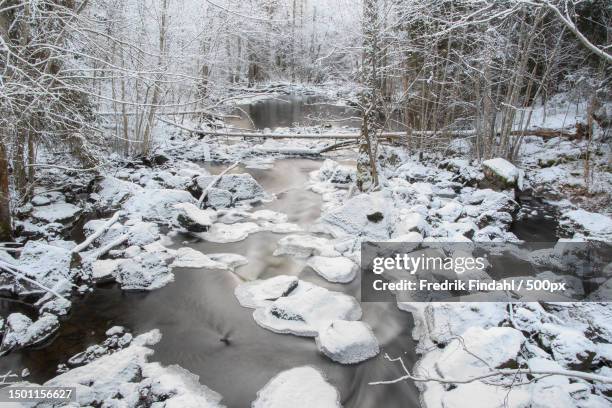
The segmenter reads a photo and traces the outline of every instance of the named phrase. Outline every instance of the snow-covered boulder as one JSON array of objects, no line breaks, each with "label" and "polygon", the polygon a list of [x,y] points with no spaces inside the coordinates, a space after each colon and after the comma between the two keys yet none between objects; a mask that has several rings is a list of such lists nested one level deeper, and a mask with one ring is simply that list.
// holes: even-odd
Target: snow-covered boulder
[{"label": "snow-covered boulder", "polygon": [[340,164],[330,159],[326,159],[323,163],[317,174],[319,181],[328,181],[333,184],[342,185],[346,185],[355,181],[356,177],[356,170],[352,167],[340,165]]},{"label": "snow-covered boulder", "polygon": [[[215,193],[214,201],[208,202],[210,206],[218,209],[219,207],[214,207],[212,204],[218,205],[225,204],[227,200],[227,194],[225,194],[223,199],[219,200],[220,189],[231,194],[231,206],[241,202],[249,202],[265,200],[268,196],[262,186],[248,173],[242,174],[227,174],[222,176],[214,186],[217,190]],[[216,176],[201,176],[196,178],[197,186],[203,191],[209,184],[215,180]]]},{"label": "snow-covered boulder", "polygon": [[235,289],[234,293],[238,301],[243,307],[254,308],[263,307],[268,305],[277,299],[284,296],[288,296],[298,285],[299,280],[295,276],[280,275],[269,279],[252,281],[239,284]]},{"label": "snow-covered boulder", "polygon": [[347,283],[351,281],[355,278],[357,270],[357,265],[347,257],[334,257],[314,256],[308,259],[307,264],[309,266],[322,277],[331,282],[340,283]]},{"label": "snow-covered boulder", "polygon": [[434,215],[445,221],[451,222],[455,222],[456,220],[460,218],[463,213],[463,206],[459,203],[453,200],[447,203],[439,209],[432,211],[433,215]]},{"label": "snow-covered boulder", "polygon": [[[65,286],[70,287],[71,277],[72,277],[71,268],[73,260],[73,255],[69,250],[37,241],[28,241],[23,248],[18,264],[21,269],[25,271],[26,275],[49,288],[56,288],[60,286]],[[39,287],[33,287],[34,290],[39,290]]]},{"label": "snow-covered boulder", "polygon": [[155,221],[169,225],[173,223],[179,211],[175,206],[176,204],[187,203],[195,205],[196,201],[191,194],[186,191],[181,190],[163,189],[148,189],[134,195],[126,201],[123,207],[131,216],[140,217],[146,221]]},{"label": "snow-covered boulder", "polygon": [[74,368],[46,382],[43,386],[64,387],[76,387],[77,406],[96,406],[115,407],[144,405],[154,407],[162,405],[169,408],[222,408],[220,395],[199,383],[198,377],[177,366],[164,367],[158,363],[148,363],[147,359],[153,352],[148,346],[156,343],[160,337],[158,330],[135,337],[129,346],[111,354],[105,355],[79,367]]},{"label": "snow-covered boulder", "polygon": [[96,207],[102,209],[117,209],[130,197],[143,191],[142,187],[132,182],[121,180],[111,176],[103,178],[98,184],[96,191],[92,196],[95,202]]},{"label": "snow-covered boulder", "polygon": [[172,267],[193,268],[222,269],[227,269],[226,265],[220,262],[215,261],[205,254],[188,247],[184,247],[177,250],[175,260],[171,265]]},{"label": "snow-covered boulder", "polygon": [[58,319],[55,315],[46,313],[41,316],[34,322],[26,316],[20,313],[12,313],[6,319],[3,338],[0,348],[0,354],[11,350],[30,346],[38,344],[49,338],[59,327],[59,323]]},{"label": "snow-covered boulder", "polygon": [[249,234],[258,232],[262,229],[258,225],[252,222],[244,222],[242,223],[229,224],[217,223],[213,224],[208,231],[199,234],[197,235],[209,242],[222,243],[228,243],[241,241],[247,238]]},{"label": "snow-covered boulder", "polygon": [[391,201],[380,192],[368,194],[361,194],[351,198],[341,206],[333,210],[328,212],[321,217],[322,221],[338,229],[344,234],[359,236],[372,240],[385,240],[389,238],[393,221],[389,201]]},{"label": "snow-covered boulder", "polygon": [[123,290],[152,290],[161,288],[174,280],[174,276],[162,257],[154,253],[143,253],[142,256],[138,256],[126,259],[119,263],[116,273],[115,278]]},{"label": "snow-covered boulder", "polygon": [[317,346],[320,351],[331,359],[342,364],[352,364],[360,362],[376,356],[379,352],[379,347],[378,342],[371,328],[365,323],[358,321],[340,321],[331,321],[325,328],[319,330],[319,334],[315,339]]},{"label": "snow-covered boulder", "polygon": [[308,366],[303,366],[284,371],[273,378],[257,393],[257,397],[250,407],[255,408],[341,408],[339,393],[333,386],[329,384],[321,373],[315,368]]},{"label": "snow-covered boulder", "polygon": [[487,160],[482,163],[486,183],[496,189],[503,190],[515,187],[522,191],[523,187],[524,171],[518,168],[508,161],[502,158],[495,158],[493,159]]},{"label": "snow-covered boulder", "polygon": [[361,309],[358,302],[351,296],[339,292],[335,292],[304,282],[300,280],[297,290],[293,290],[288,296],[281,297],[265,307],[254,310],[253,316],[257,324],[276,333],[289,333],[301,336],[313,337],[317,335],[320,329],[327,326],[332,320],[358,320],[361,316]]},{"label": "snow-covered boulder", "polygon": [[230,191],[214,187],[209,189],[209,191],[203,203],[208,207],[214,209],[228,208],[232,206],[233,200],[232,194]]},{"label": "snow-covered boulder", "polygon": [[202,210],[192,203],[180,203],[174,205],[174,209],[178,210],[176,218],[178,225],[190,232],[206,232],[216,220],[217,216],[215,211],[211,209]]},{"label": "snow-covered boulder", "polygon": [[47,223],[56,223],[69,224],[75,221],[80,214],[82,209],[72,204],[63,202],[58,202],[47,205],[34,207],[32,213],[32,217],[37,220]]},{"label": "snow-covered boulder", "polygon": [[522,333],[514,328],[506,327],[492,327],[485,329],[478,327],[470,327],[462,334],[461,338],[455,338],[443,349],[435,364],[435,371],[447,378],[455,378],[460,379],[484,374],[495,368],[508,368],[517,366],[517,358],[525,339]]},{"label": "snow-covered boulder", "polygon": [[544,347],[551,349],[555,360],[568,369],[581,370],[588,370],[597,352],[597,348],[593,342],[586,338],[585,334],[581,331],[571,327],[565,327],[552,323],[546,323],[541,326],[539,337]]},{"label": "snow-covered boulder", "polygon": [[392,237],[396,237],[405,235],[411,232],[417,232],[423,235],[428,235],[431,229],[424,215],[418,212],[405,212],[401,211],[397,220],[392,224],[393,232]]},{"label": "snow-covered boulder", "polygon": [[325,238],[311,236],[309,235],[289,235],[279,240],[278,247],[274,252],[274,256],[289,255],[304,258],[309,257],[313,255],[331,257],[336,257],[342,255],[335,250],[332,241]]},{"label": "snow-covered boulder", "polygon": [[586,211],[582,209],[572,210],[561,215],[559,228],[560,232],[565,235],[572,235],[575,233],[580,233],[590,237],[609,240],[612,239],[612,219],[605,215]]}]

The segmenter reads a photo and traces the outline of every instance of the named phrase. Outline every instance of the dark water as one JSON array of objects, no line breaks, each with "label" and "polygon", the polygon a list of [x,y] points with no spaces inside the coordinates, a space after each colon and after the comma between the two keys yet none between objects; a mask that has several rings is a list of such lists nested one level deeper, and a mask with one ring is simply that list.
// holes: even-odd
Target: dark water
[{"label": "dark water", "polygon": [[[206,253],[229,252],[241,254],[249,258],[249,264],[232,272],[198,269],[175,269],[175,282],[159,290],[148,293],[123,292],[114,286],[98,287],[94,292],[75,302],[70,316],[63,322],[57,336],[45,348],[23,350],[0,359],[0,370],[18,372],[24,367],[30,368],[30,381],[41,382],[53,377],[56,366],[72,355],[104,339],[104,331],[114,325],[123,325],[136,334],[155,328],[160,329],[163,335],[161,342],[155,346],[152,360],[168,364],[177,364],[200,376],[200,381],[223,395],[225,404],[231,408],[246,408],[256,398],[256,392],[280,371],[306,364],[318,367],[339,390],[344,407],[418,407],[418,390],[410,383],[371,387],[367,382],[400,377],[402,373],[399,366],[384,359],[384,352],[392,357],[403,356],[409,368],[416,362],[415,347],[411,335],[413,324],[411,314],[401,311],[392,303],[363,303],[364,320],[371,325],[381,345],[381,355],[371,360],[351,367],[337,364],[318,353],[313,339],[272,333],[256,325],[252,317],[252,310],[240,307],[233,294],[234,287],[243,279],[266,278],[281,274],[290,274],[333,290],[359,297],[359,280],[346,285],[327,283],[301,262],[285,257],[273,257],[272,253],[282,235],[269,233],[256,233],[239,243],[221,244],[194,242],[187,236],[176,236],[176,247],[187,245]],[[304,189],[308,173],[321,165],[318,161],[293,159],[277,161],[271,170],[235,169],[236,172],[248,171],[271,193],[283,192],[276,201],[262,206],[289,214],[290,220],[307,228],[320,214],[320,197]],[[24,305],[1,305],[3,315]]]},{"label": "dark water", "polygon": [[297,95],[285,95],[261,100],[248,104],[241,105],[232,113],[240,118],[231,118],[226,122],[236,127],[246,129],[269,129],[273,130],[280,127],[311,126],[344,127],[342,126],[357,127],[361,124],[358,110],[347,106],[334,105],[317,96]]}]

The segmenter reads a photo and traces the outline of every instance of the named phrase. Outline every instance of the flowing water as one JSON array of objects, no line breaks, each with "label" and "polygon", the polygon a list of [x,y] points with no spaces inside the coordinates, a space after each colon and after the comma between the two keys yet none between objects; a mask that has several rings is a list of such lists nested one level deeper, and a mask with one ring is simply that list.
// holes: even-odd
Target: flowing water
[{"label": "flowing water", "polygon": [[257,101],[252,103],[239,105],[233,113],[236,117],[228,119],[228,124],[245,129],[269,129],[273,130],[280,127],[309,126],[321,125],[334,128],[346,126],[353,127],[359,127],[361,122],[358,111],[350,106],[336,105],[318,96],[300,95],[283,95]]},{"label": "flowing water", "polygon": [[[178,235],[173,247],[188,246],[206,253],[230,252],[246,256],[250,262],[234,272],[200,269],[174,269],[175,281],[162,289],[151,292],[123,292],[115,285],[99,286],[91,293],[74,300],[70,315],[64,318],[56,336],[41,347],[22,350],[0,358],[0,371],[20,372],[25,366],[31,371],[30,381],[43,382],[56,375],[56,366],[91,345],[104,341],[104,331],[115,325],[122,325],[135,335],[158,327],[163,335],[161,342],[154,346],[155,353],[151,359],[167,365],[177,364],[200,376],[200,381],[223,395],[225,404],[231,408],[246,408],[256,397],[256,393],[274,376],[284,370],[303,365],[311,365],[319,368],[339,391],[344,407],[418,407],[418,392],[413,384],[407,383],[371,387],[367,382],[394,379],[404,374],[398,364],[387,361],[383,356],[386,352],[392,357],[402,356],[407,366],[411,367],[416,362],[415,345],[411,337],[413,323],[411,314],[401,311],[392,303],[362,303],[363,318],[373,329],[381,345],[381,354],[374,359],[355,365],[339,365],[318,352],[314,339],[273,333],[256,325],[252,317],[252,309],[241,308],[234,296],[234,288],[244,279],[267,278],[281,274],[297,275],[304,280],[359,298],[360,284],[358,279],[349,284],[332,284],[322,279],[302,261],[272,255],[282,235],[261,231],[238,243],[216,244]],[[320,168],[321,161],[302,159],[277,160],[271,170],[236,168],[233,172],[249,172],[269,192],[276,194],[277,199],[256,209],[266,208],[286,213],[290,221],[307,228],[320,216],[321,197],[305,188],[309,172]],[[273,103],[277,107],[259,117],[257,126],[276,127],[307,119],[312,109],[303,107],[287,111]],[[26,304],[3,300],[0,307],[3,317],[16,310],[35,318],[36,312]],[[218,173],[227,165],[207,165],[209,172]]]},{"label": "flowing water", "polygon": [[[387,361],[383,356],[402,357],[408,367],[412,367],[417,359],[411,333],[413,323],[411,314],[401,311],[392,303],[362,303],[363,319],[372,327],[381,345],[381,355],[360,364],[348,366],[335,363],[319,353],[312,338],[275,334],[256,325],[252,317],[252,309],[241,308],[234,296],[234,288],[244,279],[268,278],[281,274],[290,274],[333,290],[343,292],[359,298],[360,283],[358,278],[350,284],[332,284],[322,279],[300,260],[272,255],[282,235],[261,231],[238,243],[215,244],[180,235],[175,238],[174,247],[188,246],[206,253],[230,252],[246,256],[250,262],[234,272],[199,269],[175,269],[175,281],[162,289],[151,292],[123,292],[115,285],[100,286],[85,296],[74,300],[71,312],[64,320],[55,338],[37,349],[26,349],[0,358],[0,372],[20,372],[24,366],[32,372],[28,380],[41,383],[54,376],[57,365],[88,346],[105,340],[104,332],[114,325],[123,325],[135,335],[158,327],[163,335],[161,342],[154,347],[155,353],[151,359],[167,365],[177,364],[200,376],[200,381],[223,395],[225,404],[231,408],[245,408],[256,398],[256,392],[278,372],[301,365],[312,365],[322,370],[332,384],[339,389],[344,407],[418,407],[418,392],[414,384],[405,382],[391,385],[371,386],[367,382],[393,379],[403,375],[399,364]],[[235,168],[233,172],[249,172],[268,192],[276,194],[277,199],[258,207],[287,213],[290,221],[307,228],[320,216],[321,196],[305,189],[308,173],[319,168],[322,161],[302,159],[277,160],[270,170]],[[351,115],[350,108],[317,105],[318,100],[307,97],[285,97],[280,100],[270,100],[251,105],[249,112],[253,122],[233,123],[244,127],[271,128],[321,121],[324,114],[329,119],[342,119]],[[521,239],[540,240],[543,222],[547,231],[554,230],[550,216],[535,211],[534,216],[514,224],[513,229]],[[3,317],[16,310],[35,318],[37,312],[25,303],[0,299],[0,311]],[[213,173],[218,173],[227,166],[210,164],[205,167]]]}]

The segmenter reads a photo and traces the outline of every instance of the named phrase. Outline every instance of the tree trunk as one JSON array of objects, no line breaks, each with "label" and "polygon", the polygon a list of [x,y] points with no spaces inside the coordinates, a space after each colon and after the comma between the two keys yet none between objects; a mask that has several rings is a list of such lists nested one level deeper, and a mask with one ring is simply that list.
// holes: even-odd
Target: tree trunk
[{"label": "tree trunk", "polygon": [[6,149],[5,141],[3,139],[0,143],[0,241],[9,241],[12,237],[12,229],[10,205],[9,176],[9,166]]}]

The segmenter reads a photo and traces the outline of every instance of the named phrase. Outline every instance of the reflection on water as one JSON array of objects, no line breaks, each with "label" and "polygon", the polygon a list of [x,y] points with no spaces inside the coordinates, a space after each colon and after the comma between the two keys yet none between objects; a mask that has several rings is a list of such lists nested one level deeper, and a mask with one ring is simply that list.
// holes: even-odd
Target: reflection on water
[{"label": "reflection on water", "polygon": [[264,99],[249,104],[241,105],[232,113],[240,117],[227,119],[229,124],[239,128],[248,129],[274,129],[282,127],[327,125],[333,127],[340,127],[344,126],[355,127],[360,126],[359,111],[351,107],[334,105],[326,102],[321,97],[301,95],[288,95]]},{"label": "reflection on water", "polygon": [[[66,361],[68,357],[104,339],[104,331],[114,325],[123,325],[136,334],[158,327],[164,335],[151,360],[169,364],[177,364],[200,376],[200,381],[223,395],[225,404],[231,408],[248,407],[259,389],[280,371],[301,365],[317,366],[339,390],[345,407],[418,407],[418,392],[413,384],[405,383],[382,386],[368,386],[368,382],[399,377],[403,374],[399,366],[384,359],[383,354],[403,357],[409,368],[416,360],[411,332],[413,326],[411,314],[401,311],[392,303],[363,303],[364,320],[372,326],[382,346],[381,355],[361,364],[346,366],[334,363],[318,353],[313,339],[273,333],[257,326],[252,317],[252,310],[240,307],[233,294],[234,288],[243,279],[266,278],[281,274],[290,274],[333,290],[340,291],[359,297],[359,280],[346,285],[326,282],[304,265],[303,261],[271,256],[282,234],[257,233],[240,242],[228,244],[217,244],[201,241],[194,242],[189,236],[177,236],[175,246],[186,245],[206,253],[229,252],[241,254],[249,258],[250,263],[235,272],[195,269],[175,269],[175,282],[159,290],[148,293],[123,292],[114,286],[100,287],[74,304],[73,310],[52,342],[44,348],[24,350],[0,359],[0,371],[11,369],[16,372],[27,366],[32,374],[28,380],[42,382],[53,376],[57,364]],[[271,193],[283,192],[276,201],[260,206],[288,213],[291,221],[307,227],[319,216],[320,197],[304,189],[309,172],[318,168],[321,162],[301,159],[278,160],[272,170],[235,169],[249,172]],[[5,317],[10,308],[0,303]],[[220,170],[211,166],[213,173]]]}]

